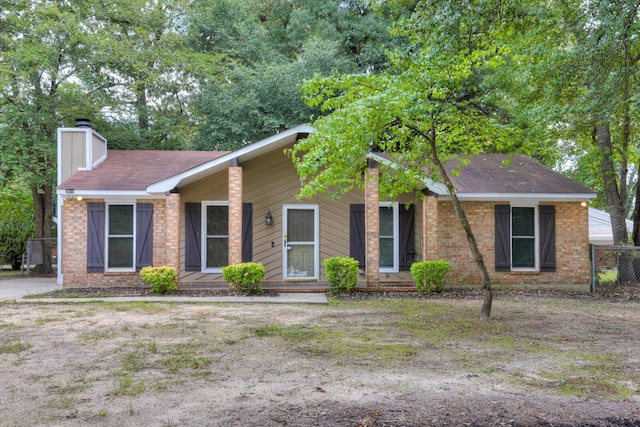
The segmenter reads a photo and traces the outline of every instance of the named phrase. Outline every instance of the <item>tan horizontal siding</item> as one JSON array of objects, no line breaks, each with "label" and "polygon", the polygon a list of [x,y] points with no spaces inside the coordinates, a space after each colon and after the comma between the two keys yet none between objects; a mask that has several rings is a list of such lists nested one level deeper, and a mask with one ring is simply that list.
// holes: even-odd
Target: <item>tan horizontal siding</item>
[{"label": "tan horizontal siding", "polygon": [[[283,205],[319,205],[320,254],[319,261],[320,282],[326,282],[323,264],[325,259],[336,256],[349,256],[350,204],[364,204],[364,193],[360,190],[355,190],[341,196],[341,200],[334,200],[323,194],[318,194],[311,199],[297,200],[295,197],[301,187],[300,179],[291,160],[281,152],[272,152],[258,158],[241,163],[243,174],[243,202],[252,203],[253,214],[252,241],[253,261],[262,263],[266,269],[265,282],[278,282],[283,280]],[[180,189],[182,205],[180,246],[181,250],[180,266],[184,266],[184,203],[206,200],[226,200],[228,192],[228,174],[224,171]],[[416,204],[415,236],[416,253],[421,253],[421,203],[414,202],[411,194],[401,197],[400,202],[411,201]],[[221,275],[187,272],[183,270],[180,277],[183,282],[193,282],[222,281]],[[381,281],[405,281],[410,279],[407,273],[381,275]],[[273,218],[273,225],[266,226],[264,218],[269,211]],[[362,282],[365,276],[360,276]]]}]

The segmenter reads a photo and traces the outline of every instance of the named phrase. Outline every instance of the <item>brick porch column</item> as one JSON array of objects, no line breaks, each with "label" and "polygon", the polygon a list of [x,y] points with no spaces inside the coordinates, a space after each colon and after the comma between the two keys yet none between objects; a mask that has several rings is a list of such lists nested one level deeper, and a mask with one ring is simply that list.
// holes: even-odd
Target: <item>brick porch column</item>
[{"label": "brick porch column", "polygon": [[379,261],[379,169],[376,167],[369,167],[365,173],[365,233],[366,239],[365,243],[366,261],[366,286],[369,288],[377,288],[380,286]]},{"label": "brick porch column", "polygon": [[438,259],[438,202],[436,197],[428,195],[423,200],[423,227],[424,241],[422,257],[423,260]]},{"label": "brick porch column", "polygon": [[228,168],[229,218],[229,264],[236,264],[242,262],[242,184],[242,167],[234,166]]},{"label": "brick porch column", "polygon": [[61,247],[62,263],[63,287],[69,287],[86,285],[88,276],[87,269],[87,201],[80,202],[70,198],[63,201],[62,208],[62,249]]},{"label": "brick porch column", "polygon": [[163,264],[169,266],[174,267],[178,273],[177,283],[179,286],[180,260],[180,195],[176,192],[172,192],[166,197],[165,206],[165,251]]}]

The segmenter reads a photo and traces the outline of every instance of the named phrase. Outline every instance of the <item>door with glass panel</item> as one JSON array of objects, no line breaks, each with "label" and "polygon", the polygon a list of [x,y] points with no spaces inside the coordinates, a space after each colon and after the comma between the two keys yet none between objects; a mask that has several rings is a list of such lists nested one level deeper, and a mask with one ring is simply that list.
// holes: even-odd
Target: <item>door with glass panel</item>
[{"label": "door with glass panel", "polygon": [[284,279],[318,279],[318,261],[319,255],[318,240],[319,236],[318,223],[318,205],[289,205],[284,207],[283,212],[283,263]]}]

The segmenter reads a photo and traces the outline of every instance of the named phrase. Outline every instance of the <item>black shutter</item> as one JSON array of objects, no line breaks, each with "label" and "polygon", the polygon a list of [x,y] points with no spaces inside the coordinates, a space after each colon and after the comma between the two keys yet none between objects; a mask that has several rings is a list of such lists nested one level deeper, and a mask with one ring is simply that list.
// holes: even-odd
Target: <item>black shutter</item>
[{"label": "black shutter", "polygon": [[252,203],[243,203],[242,220],[242,262],[251,262],[252,260]]},{"label": "black shutter", "polygon": [[511,210],[509,205],[495,205],[495,271],[510,271],[511,264],[510,259],[511,246],[510,243],[510,236]]},{"label": "black shutter", "polygon": [[201,271],[201,207],[200,203],[185,203],[185,271]]},{"label": "black shutter", "polygon": [[539,209],[540,245],[540,272],[552,272],[556,270],[555,241],[555,206],[549,205],[551,206],[540,206]]},{"label": "black shutter", "polygon": [[136,269],[138,272],[142,268],[153,264],[153,203],[138,203],[136,206]]},{"label": "black shutter", "polygon": [[399,207],[399,216],[400,262],[399,271],[408,271],[415,260],[415,247],[414,243],[415,239],[414,232],[414,206],[413,204],[406,206],[402,203]]},{"label": "black shutter", "polygon": [[104,203],[96,202],[87,202],[87,272],[104,272],[104,245],[105,223],[105,207]]},{"label": "black shutter", "polygon": [[350,204],[350,256],[359,262],[360,269],[364,269],[366,265],[365,248],[365,204]]}]

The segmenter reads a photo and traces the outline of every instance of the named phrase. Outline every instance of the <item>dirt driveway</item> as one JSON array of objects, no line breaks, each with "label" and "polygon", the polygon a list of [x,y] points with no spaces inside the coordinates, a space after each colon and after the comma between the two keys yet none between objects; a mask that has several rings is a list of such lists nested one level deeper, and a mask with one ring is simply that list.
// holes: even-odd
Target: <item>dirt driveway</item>
[{"label": "dirt driveway", "polygon": [[475,426],[640,426],[640,305],[636,302],[587,301],[555,298],[497,296],[491,321],[479,320],[480,299],[393,299],[380,301],[334,302],[329,305],[263,305],[144,303],[90,303],[56,304],[3,303],[0,307],[0,426],[414,426],[470,425]]}]

